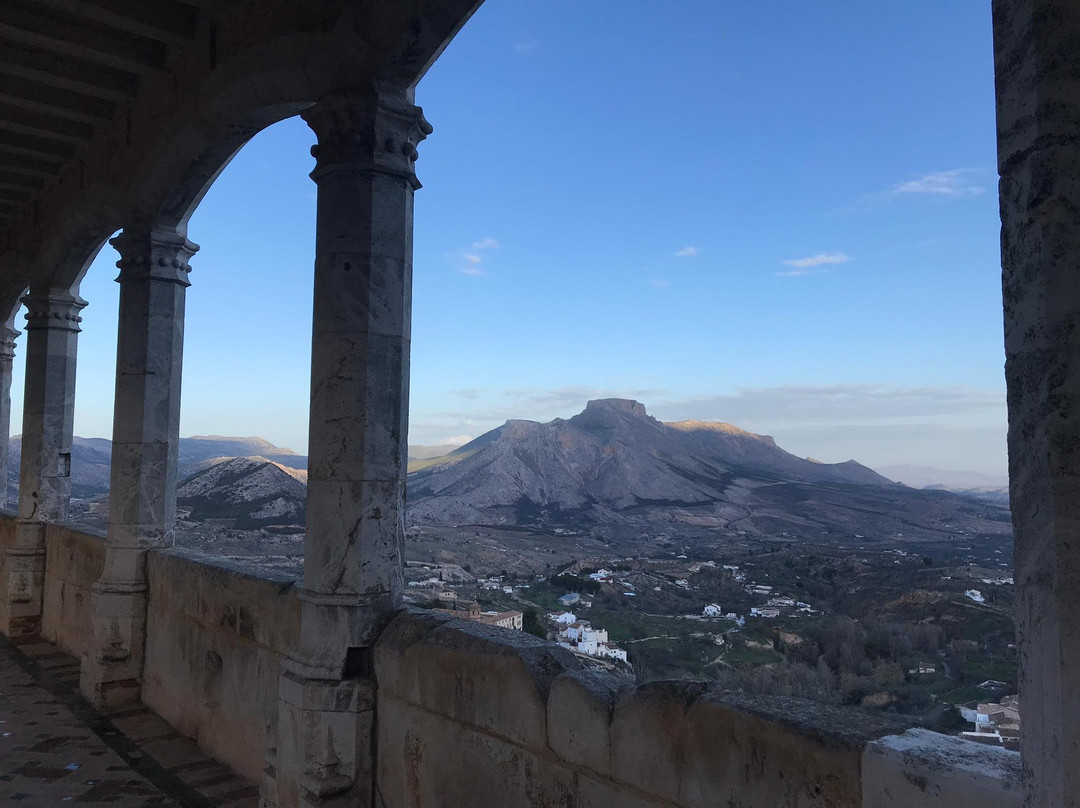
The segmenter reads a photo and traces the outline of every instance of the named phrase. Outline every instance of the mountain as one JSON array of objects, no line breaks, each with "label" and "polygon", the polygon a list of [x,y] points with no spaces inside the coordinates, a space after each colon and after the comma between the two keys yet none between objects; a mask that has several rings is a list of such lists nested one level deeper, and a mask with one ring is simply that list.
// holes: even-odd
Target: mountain
[{"label": "mountain", "polygon": [[[181,479],[215,464],[235,457],[260,457],[289,468],[302,470],[307,468],[308,457],[287,448],[279,447],[260,437],[236,437],[209,435],[180,438],[178,472]],[[93,497],[106,492],[109,486],[112,442],[104,438],[85,438],[76,436],[73,440],[72,453],[72,471],[73,495],[82,498]],[[410,471],[446,454],[458,447],[450,444],[431,446],[409,446]],[[14,496],[18,486],[19,466],[21,455],[21,436],[12,436],[9,445],[9,488]]]},{"label": "mountain", "polygon": [[1009,505],[1009,482],[1006,476],[989,475],[976,472],[943,470],[931,467],[901,465],[879,468],[879,473],[902,484],[928,490],[946,491],[975,497],[1007,506]]},{"label": "mountain", "polygon": [[[216,463],[236,457],[259,457],[292,469],[307,469],[307,457],[257,437],[194,436],[180,439],[179,450],[178,475],[181,479]],[[76,436],[73,440],[71,473],[73,496],[87,498],[106,493],[109,487],[112,442],[103,438],[84,438]],[[12,436],[9,445],[9,485],[17,488],[21,455],[21,436]]]},{"label": "mountain", "polygon": [[924,466],[896,465],[876,469],[880,474],[892,480],[912,487],[921,488],[936,486],[949,489],[1004,488],[1008,487],[1008,478],[1004,475],[991,475],[968,471],[953,471]]},{"label": "mountain", "polygon": [[253,528],[272,525],[305,523],[306,472],[292,469],[262,457],[257,456],[227,459],[194,474],[181,482],[177,490],[178,505],[191,508],[191,519],[200,521],[211,519],[232,519],[236,528]]},{"label": "mountain", "polygon": [[[105,492],[109,489],[111,454],[111,441],[105,439],[74,437],[72,445],[71,472],[73,497],[91,497]],[[14,498],[18,485],[21,456],[21,436],[12,436],[9,441],[8,484]]]},{"label": "mountain", "polygon": [[307,469],[307,457],[299,454],[287,448],[279,447],[260,437],[231,437],[211,435],[212,436],[194,436],[180,439],[179,452],[179,468],[181,477],[212,460],[235,457],[260,457],[293,469]]},{"label": "mountain", "polygon": [[672,512],[692,510],[696,516],[721,525],[737,513],[746,518],[745,500],[752,489],[768,483],[791,482],[846,486],[898,488],[892,481],[853,461],[831,465],[799,458],[778,447],[772,437],[757,435],[728,424],[696,421],[663,423],[649,416],[641,402],[618,399],[591,400],[583,412],[567,420],[557,419],[547,424],[513,419],[409,476],[409,521],[418,524],[554,524],[584,526],[611,523],[637,526],[683,517]]},{"label": "mountain", "polygon": [[459,443],[448,444],[444,443],[430,446],[420,445],[408,445],[408,460],[425,460],[434,458],[444,456],[460,447]]}]

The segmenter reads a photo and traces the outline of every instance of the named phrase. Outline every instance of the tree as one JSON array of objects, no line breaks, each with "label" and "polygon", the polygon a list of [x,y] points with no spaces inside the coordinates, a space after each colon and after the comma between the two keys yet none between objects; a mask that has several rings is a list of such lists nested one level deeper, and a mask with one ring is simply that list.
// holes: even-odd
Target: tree
[{"label": "tree", "polygon": [[529,608],[523,614],[523,630],[528,633],[546,640],[548,633],[535,609]]}]

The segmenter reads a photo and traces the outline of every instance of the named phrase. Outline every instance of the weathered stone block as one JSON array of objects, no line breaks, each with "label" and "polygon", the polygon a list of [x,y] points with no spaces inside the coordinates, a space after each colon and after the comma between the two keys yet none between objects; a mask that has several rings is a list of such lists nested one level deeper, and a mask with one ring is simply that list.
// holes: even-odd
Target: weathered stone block
[{"label": "weathered stone block", "polygon": [[630,683],[603,672],[586,670],[566,673],[557,677],[552,685],[547,704],[548,744],[552,751],[568,763],[583,766],[606,777],[611,773],[611,745],[610,732],[614,703],[622,693],[630,688]]},{"label": "weathered stone block", "polygon": [[582,669],[581,663],[564,649],[523,633],[461,620],[438,624],[402,649],[399,644],[412,640],[412,632],[399,626],[418,619],[408,611],[398,616],[376,646],[375,669],[380,688],[436,713],[484,729],[528,748],[546,748],[546,698],[555,678],[565,671]]},{"label": "weathered stone block", "polygon": [[46,532],[46,558],[42,636],[72,655],[80,657],[85,653],[92,628],[90,616],[91,588],[101,574],[104,562],[104,543],[103,538],[59,525],[48,525]]},{"label": "weathered stone block", "polygon": [[[574,808],[578,805],[576,772],[543,749],[525,748],[499,737],[392,697],[380,695],[377,783],[385,808],[442,808],[446,806],[532,806],[536,808]],[[607,804],[617,808],[620,802]]]},{"label": "weathered stone block", "polygon": [[207,752],[252,778],[259,777],[267,747],[272,745],[278,714],[278,686],[283,656],[298,643],[300,606],[288,576],[261,577],[240,565],[184,550],[152,551],[148,557],[149,602],[143,690],[143,700],[183,733],[196,739]]},{"label": "weathered stone block", "polygon": [[921,729],[912,729],[903,734],[884,737],[868,744],[862,756],[862,808],[905,808],[916,805],[922,808],[951,808],[955,806],[970,805],[986,808],[1020,808],[1024,801],[1019,753]]}]

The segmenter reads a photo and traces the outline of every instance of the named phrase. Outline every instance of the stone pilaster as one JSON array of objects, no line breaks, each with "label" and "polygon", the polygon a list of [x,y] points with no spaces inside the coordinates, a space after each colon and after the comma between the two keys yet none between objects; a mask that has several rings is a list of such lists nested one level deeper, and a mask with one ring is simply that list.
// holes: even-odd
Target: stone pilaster
[{"label": "stone pilaster", "polygon": [[1073,0],[997,0],[993,3],[1002,239],[1003,291],[1009,423],[1010,492],[1014,526],[1021,699],[1023,709],[1021,749],[1027,789],[1027,805],[1048,808],[1080,805],[1080,44],[1080,6]]},{"label": "stone pilaster", "polygon": [[11,388],[16,339],[20,333],[8,324],[0,325],[0,509],[9,508],[8,478],[9,474],[9,448],[11,408]]},{"label": "stone pilaster", "polygon": [[373,682],[368,677],[371,644],[401,599],[411,305],[413,193],[419,186],[414,171],[418,143],[432,130],[406,89],[378,86],[367,92],[326,98],[302,114],[318,138],[312,177],[318,186],[305,566],[302,590],[302,643],[284,666],[273,782],[266,785],[264,796],[275,793],[282,808],[301,806],[368,806],[372,791]]},{"label": "stone pilaster", "polygon": [[[27,342],[19,501],[14,542],[7,552],[3,597],[0,603],[0,630],[11,637],[36,635],[40,628],[44,581],[46,524],[67,518],[71,487],[70,479],[77,350],[80,314],[86,302],[66,291],[33,291],[25,297]],[[3,361],[10,367],[10,358]]]},{"label": "stone pilaster", "polygon": [[127,229],[112,242],[120,254],[120,300],[108,525],[104,570],[92,593],[92,636],[82,668],[81,686],[85,695],[98,705],[110,705],[138,698],[141,684],[146,624],[146,556],[148,549],[172,545],[175,516],[185,296],[190,268],[188,261],[199,248],[172,228],[140,227]]}]

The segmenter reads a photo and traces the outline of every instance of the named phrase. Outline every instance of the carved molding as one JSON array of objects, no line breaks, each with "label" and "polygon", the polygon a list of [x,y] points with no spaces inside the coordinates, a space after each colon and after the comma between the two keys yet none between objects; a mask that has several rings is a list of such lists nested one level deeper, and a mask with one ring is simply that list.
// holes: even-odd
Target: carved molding
[{"label": "carved molding", "polygon": [[16,345],[15,341],[21,332],[13,328],[5,326],[0,326],[0,361],[10,363],[14,358]]},{"label": "carved molding", "polygon": [[41,294],[32,292],[21,299],[27,310],[25,316],[27,330],[42,329],[57,329],[80,332],[81,311],[88,303],[79,297],[68,293],[47,293]]},{"label": "carved molding", "polygon": [[417,147],[433,130],[420,107],[413,105],[402,88],[377,85],[371,91],[336,94],[325,98],[303,112],[301,116],[317,136],[319,142],[310,150],[317,163],[310,176],[317,182],[329,172],[346,169],[383,173],[405,178],[414,190],[421,188],[415,172],[415,162],[418,157]]},{"label": "carved molding", "polygon": [[127,228],[109,242],[122,256],[115,264],[121,271],[116,281],[123,283],[152,280],[179,284],[185,287],[189,286],[190,260],[200,247],[170,227],[134,227]]}]

